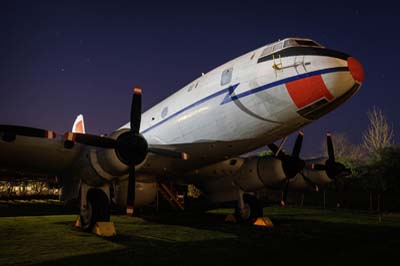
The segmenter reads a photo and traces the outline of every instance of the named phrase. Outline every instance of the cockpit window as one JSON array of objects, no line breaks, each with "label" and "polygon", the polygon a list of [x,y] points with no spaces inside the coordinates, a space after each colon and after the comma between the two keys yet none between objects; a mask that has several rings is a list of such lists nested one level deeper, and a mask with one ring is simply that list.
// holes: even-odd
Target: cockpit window
[{"label": "cockpit window", "polygon": [[290,48],[298,47],[302,47],[306,46],[311,47],[315,47],[322,48],[322,46],[311,40],[303,39],[288,38],[288,39],[271,44],[265,47],[256,63],[259,63],[273,59],[274,55],[276,55],[280,54],[284,50],[291,50]]},{"label": "cockpit window", "polygon": [[285,49],[287,47],[297,46],[297,42],[293,39],[289,39],[285,41],[284,45]]},{"label": "cockpit window", "polygon": [[275,52],[278,51],[282,49],[284,44],[283,42],[278,42],[280,43],[275,44],[273,48],[274,53]]},{"label": "cockpit window", "polygon": [[263,57],[267,55],[271,54],[280,50],[285,47],[283,42],[277,42],[279,43],[272,44],[268,46],[265,48],[260,56],[261,57]]},{"label": "cockpit window", "polygon": [[273,46],[271,45],[269,46],[267,46],[263,51],[260,56],[261,58],[270,54],[271,54],[273,50]]},{"label": "cockpit window", "polygon": [[296,41],[298,45],[309,46],[319,46],[319,45],[312,41],[308,40],[296,40]]}]

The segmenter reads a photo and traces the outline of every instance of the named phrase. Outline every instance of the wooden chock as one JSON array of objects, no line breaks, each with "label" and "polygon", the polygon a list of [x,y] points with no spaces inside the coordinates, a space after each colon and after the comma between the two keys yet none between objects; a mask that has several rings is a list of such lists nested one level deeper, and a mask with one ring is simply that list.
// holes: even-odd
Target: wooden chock
[{"label": "wooden chock", "polygon": [[81,228],[81,224],[80,217],[79,215],[75,221],[74,227],[75,226],[77,228]]},{"label": "wooden chock", "polygon": [[95,226],[93,229],[93,233],[94,233],[99,236],[104,237],[111,237],[116,235],[116,231],[114,222],[96,222]]},{"label": "wooden chock", "polygon": [[273,224],[271,220],[267,217],[259,217],[253,224],[253,225],[267,227],[273,227]]}]

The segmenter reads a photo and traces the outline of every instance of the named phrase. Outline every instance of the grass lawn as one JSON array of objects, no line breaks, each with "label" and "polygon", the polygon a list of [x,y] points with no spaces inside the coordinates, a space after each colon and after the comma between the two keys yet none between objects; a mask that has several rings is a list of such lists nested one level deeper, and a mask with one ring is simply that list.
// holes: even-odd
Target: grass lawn
[{"label": "grass lawn", "polygon": [[[69,211],[61,208],[60,204],[54,201],[26,202],[0,202],[0,265],[23,265],[28,264],[51,265],[196,265],[293,265],[301,264],[314,265],[392,265],[397,259],[400,246],[400,215],[386,215],[382,224],[378,223],[375,215],[345,211],[292,208],[265,208],[265,212],[275,224],[274,228],[265,228],[246,225],[228,224],[224,222],[225,215],[233,211],[229,209],[219,209],[204,213],[165,213],[160,215],[150,214],[146,216],[132,218],[120,216],[112,216],[112,220],[116,223],[118,236],[111,238],[103,238],[81,232],[72,226],[76,216]],[[32,216],[19,216],[25,213]],[[58,210],[57,215],[52,209]]]}]

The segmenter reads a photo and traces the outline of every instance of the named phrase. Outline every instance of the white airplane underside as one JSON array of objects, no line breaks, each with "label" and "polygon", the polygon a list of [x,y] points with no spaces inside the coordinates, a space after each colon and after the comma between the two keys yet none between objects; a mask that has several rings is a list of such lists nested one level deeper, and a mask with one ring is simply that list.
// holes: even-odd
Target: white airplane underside
[{"label": "white airplane underside", "polygon": [[[53,132],[14,126],[0,125],[0,175],[27,175],[60,176],[63,186],[63,196],[65,200],[81,196],[81,213],[90,200],[94,203],[95,193],[88,194],[91,189],[102,190],[110,199],[109,184],[114,184],[115,200],[120,207],[138,206],[151,203],[155,199],[159,180],[166,178],[175,184],[195,184],[211,201],[218,202],[238,200],[240,209],[246,208],[241,196],[267,187],[281,189],[309,190],[330,182],[345,169],[335,162],[332,141],[328,136],[329,159],[314,164],[318,167],[306,167],[307,163],[299,158],[302,138],[301,132],[291,155],[285,154],[273,143],[317,119],[341,105],[358,91],[364,79],[363,67],[357,60],[346,54],[328,49],[309,39],[289,38],[255,50],[218,67],[195,80],[144,113],[140,114],[141,89],[135,89],[130,122],[118,129],[108,138],[85,134],[83,117],[79,116],[71,133],[55,137]],[[239,156],[270,143],[275,156],[243,158]]]}]

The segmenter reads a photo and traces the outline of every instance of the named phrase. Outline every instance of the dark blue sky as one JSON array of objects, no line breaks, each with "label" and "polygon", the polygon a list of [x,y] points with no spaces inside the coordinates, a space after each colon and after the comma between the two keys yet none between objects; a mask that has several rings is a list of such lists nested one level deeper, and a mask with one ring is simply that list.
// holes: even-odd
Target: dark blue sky
[{"label": "dark blue sky", "polygon": [[338,109],[305,128],[306,135],[304,152],[308,154],[319,152],[324,132],[329,131],[346,133],[354,143],[361,142],[361,134],[367,127],[367,111],[374,105],[382,109],[395,128],[396,133],[400,132],[398,100],[400,93],[397,80],[400,58],[399,16],[397,7],[389,2],[382,1],[370,3],[366,1],[320,1],[315,3],[300,1],[185,1],[179,2],[167,1],[2,1],[0,8],[0,124],[17,124],[52,129],[60,133],[70,130],[75,116],[80,113],[84,113],[87,130],[92,133],[109,133],[128,120],[132,85],[139,84],[144,88],[144,111],[200,75],[229,60],[265,44],[287,37],[309,37],[328,47],[348,53],[360,60],[364,67],[366,79],[359,93]]}]

